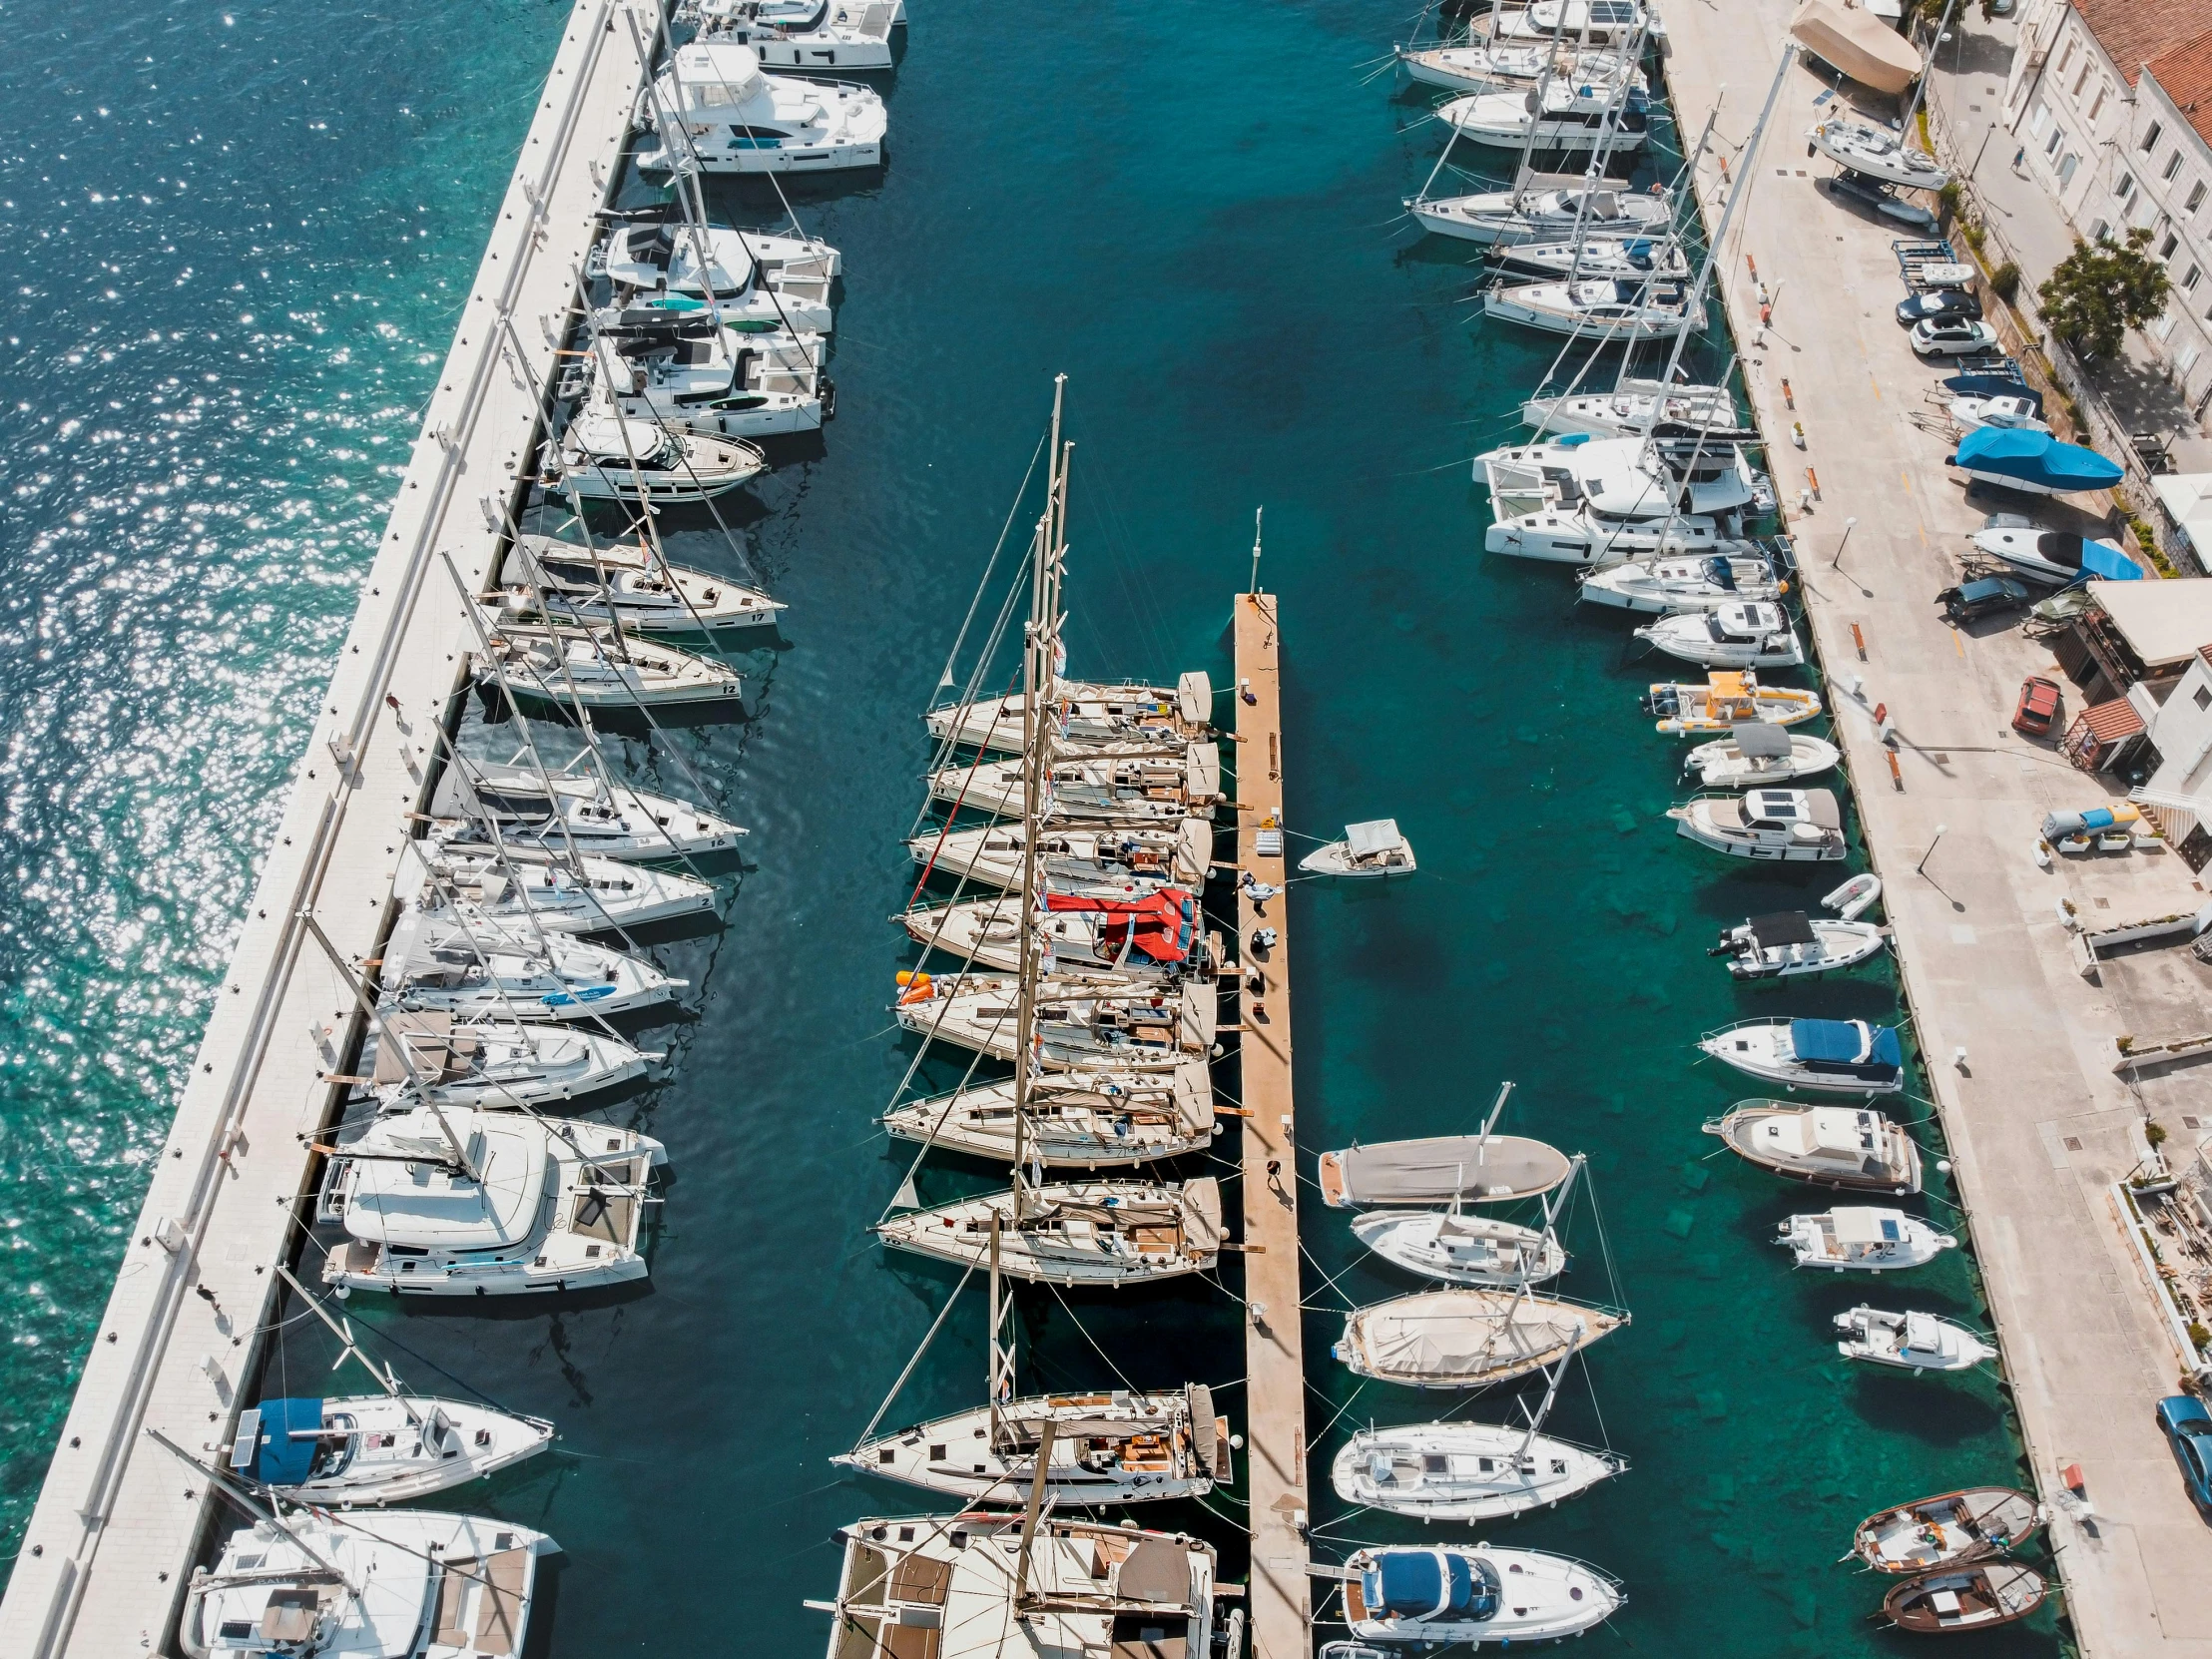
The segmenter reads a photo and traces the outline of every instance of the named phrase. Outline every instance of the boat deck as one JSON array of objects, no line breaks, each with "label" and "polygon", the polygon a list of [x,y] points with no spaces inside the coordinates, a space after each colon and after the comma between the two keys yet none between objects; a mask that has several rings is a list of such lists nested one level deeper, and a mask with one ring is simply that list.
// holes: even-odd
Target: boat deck
[{"label": "boat deck", "polygon": [[[1293,1101],[1289,933],[1286,894],[1258,904],[1239,887],[1239,957],[1249,977],[1242,1002],[1241,1103],[1249,1114],[1244,1124],[1242,1178],[1247,1310],[1247,1456],[1251,1523],[1250,1640],[1254,1659],[1306,1659],[1312,1616],[1305,1523],[1309,1513],[1295,1120]],[[1273,595],[1251,592],[1235,599],[1237,798],[1240,808],[1236,864],[1263,885],[1284,886],[1290,866],[1280,835],[1273,856],[1257,850],[1262,824],[1280,824],[1283,800],[1278,601]],[[1251,947],[1261,927],[1275,928],[1276,942],[1263,953]],[[1257,995],[1249,986],[1253,972],[1263,981]]]},{"label": "boat deck", "polygon": [[328,1077],[352,1049],[358,1018],[351,989],[321,942],[356,966],[372,955],[389,921],[393,881],[410,815],[425,806],[433,723],[459,685],[473,638],[453,582],[481,592],[495,575],[503,506],[536,461],[542,387],[555,366],[551,332],[572,309],[572,276],[593,241],[661,21],[657,8],[627,0],[577,0],[460,320],[231,961],[0,1606],[0,1659],[164,1653],[196,1543],[217,1518],[207,1478],[150,1437],[157,1430],[193,1457],[215,1461],[233,1433],[241,1385],[255,1375],[278,1283],[270,1266],[287,1255],[315,1156],[307,1143],[333,1100]]}]

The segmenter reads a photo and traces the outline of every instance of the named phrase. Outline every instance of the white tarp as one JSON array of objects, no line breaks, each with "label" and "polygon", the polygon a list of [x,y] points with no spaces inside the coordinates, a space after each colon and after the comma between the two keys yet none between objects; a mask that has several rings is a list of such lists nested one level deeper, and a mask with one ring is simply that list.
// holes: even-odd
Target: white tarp
[{"label": "white tarp", "polygon": [[2212,473],[2180,473],[2152,477],[2152,487],[2165,511],[2180,529],[2201,565],[2212,558]]}]

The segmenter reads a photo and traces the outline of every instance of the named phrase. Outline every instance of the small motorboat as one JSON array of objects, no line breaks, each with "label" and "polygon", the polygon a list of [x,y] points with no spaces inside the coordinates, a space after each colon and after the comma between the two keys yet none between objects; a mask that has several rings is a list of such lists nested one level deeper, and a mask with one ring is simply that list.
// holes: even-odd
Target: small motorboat
[{"label": "small motorboat", "polygon": [[718,636],[739,631],[775,628],[784,606],[760,591],[709,573],[665,563],[650,547],[635,542],[589,547],[542,535],[523,535],[510,549],[503,564],[500,590],[490,598],[503,619],[542,619],[573,626],[619,625],[630,632]]},{"label": "small motorboat", "polygon": [[1670,615],[1634,631],[1634,636],[1672,657],[1710,668],[1762,669],[1798,667],[1806,661],[1803,645],[1780,605],[1774,602],[1734,600],[1683,614]]},{"label": "small motorboat", "polygon": [[742,486],[769,468],[762,450],[747,441],[669,430],[655,421],[617,416],[594,408],[571,423],[549,468],[548,487],[566,495],[573,505],[593,500],[658,503],[702,501]]},{"label": "small motorboat", "polygon": [[[1213,1050],[1218,1028],[1218,991],[1212,981],[1184,980],[1179,986],[1129,978],[1056,974],[1041,978],[1034,988],[1035,1064],[1048,1071],[1107,1069],[1173,1071]],[[894,1018],[909,1033],[1010,1061],[1016,1058],[1015,1030],[1020,989],[1017,976],[989,974],[938,975],[901,969]]]},{"label": "small motorboat", "polygon": [[1325,1204],[1340,1208],[1442,1205],[1456,1200],[1501,1203],[1539,1196],[1563,1184],[1574,1168],[1573,1160],[1545,1143],[1523,1137],[1500,1135],[1464,1135],[1377,1143],[1322,1153],[1319,1161],[1318,1182]]},{"label": "small motorboat", "polygon": [[2139,578],[2141,570],[2115,545],[2069,533],[2030,527],[1987,527],[1971,536],[1973,551],[1999,561],[2029,580],[2059,584],[2072,583],[2086,575],[2126,580],[2117,567],[2123,564]]},{"label": "small motorboat", "polygon": [[1905,147],[1898,132],[1850,120],[1839,114],[1819,123],[1806,134],[1812,148],[1851,172],[1879,182],[1911,189],[1941,190],[1950,176],[1928,154]]},{"label": "small motorboat", "polygon": [[1776,1243],[1792,1251],[1795,1267],[1876,1273],[1924,1266],[1958,1243],[1954,1236],[1937,1232],[1931,1223],[1896,1210],[1862,1206],[1840,1206],[1824,1214],[1791,1216],[1777,1226]]},{"label": "small motorboat", "polygon": [[1345,839],[1320,846],[1300,860],[1299,869],[1310,874],[1341,876],[1386,876],[1412,873],[1417,867],[1412,849],[1399,830],[1395,819],[1348,824]]},{"label": "small motorboat", "polygon": [[483,1404],[393,1392],[354,1397],[266,1399],[240,1413],[228,1463],[238,1476],[286,1501],[333,1506],[411,1501],[497,1472],[545,1449],[556,1435],[553,1422],[510,1413]]},{"label": "small motorboat", "polygon": [[1456,1285],[1510,1288],[1544,1282],[1565,1271],[1568,1257],[1554,1236],[1546,1231],[1452,1211],[1374,1210],[1361,1215],[1351,1224],[1355,1237],[1382,1258],[1421,1276]]},{"label": "small motorboat", "polygon": [[765,75],[756,47],[727,40],[700,40],[678,48],[643,103],[643,112],[658,141],[636,153],[634,165],[645,172],[697,171],[711,173],[814,173],[880,166],[888,113],[881,93],[856,83],[819,83],[794,77]]},{"label": "small motorboat", "polygon": [[540,1561],[561,1551],[548,1535],[509,1521],[414,1510],[393,1510],[343,1518],[311,1508],[277,1513],[230,1534],[211,1567],[196,1567],[185,1588],[176,1645],[195,1659],[484,1659],[533,1651],[525,1646]]},{"label": "small motorboat", "polygon": [[1987,1560],[1959,1568],[1923,1575],[1895,1587],[1884,1599],[1883,1611],[1899,1630],[1917,1633],[1949,1633],[1981,1630],[2018,1620],[2033,1612],[2044,1599],[2048,1588],[2041,1574],[2014,1560]]},{"label": "small motorboat", "polygon": [[1538,1643],[1580,1634],[1607,1620],[1626,1598],[1618,1582],[1585,1564],[1559,1554],[1482,1546],[1394,1546],[1360,1550],[1348,1560],[1343,1590],[1345,1620],[1356,1639],[1429,1646]]},{"label": "small motorboat", "polygon": [[1811,976],[1851,967],[1880,953],[1886,941],[1886,930],[1877,924],[1809,917],[1803,910],[1754,916],[1738,926],[1724,930],[1709,955],[1729,957],[1728,970],[1737,979]]},{"label": "small motorboat", "polygon": [[[1194,1058],[1171,1073],[1130,1070],[1047,1074],[1032,1080],[1019,1148],[1022,1159],[1046,1166],[1086,1168],[1166,1159],[1206,1148],[1220,1131],[1207,1064]],[[948,1094],[902,1103],[885,1112],[881,1122],[892,1136],[1006,1164],[1016,1156],[1015,1085],[1011,1079],[975,1084]]]},{"label": "small motorboat", "polygon": [[[1211,819],[1193,816],[1171,825],[1096,828],[1050,825],[1037,833],[1038,862],[1051,890],[1085,896],[1133,898],[1172,884],[1195,892],[1204,886],[1210,871],[1215,834]],[[1012,889],[1021,887],[1026,826],[1016,823],[977,828],[940,830],[917,835],[907,842],[915,862],[926,871],[949,878]]]},{"label": "small motorboat", "polygon": [[1673,201],[1656,185],[1650,194],[1637,194],[1611,185],[1576,185],[1567,188],[1525,189],[1476,193],[1456,197],[1406,199],[1402,205],[1426,231],[1483,245],[1507,245],[1581,235],[1662,236],[1672,229]]},{"label": "small motorboat", "polygon": [[1658,239],[1609,236],[1513,245],[1493,245],[1486,262],[1492,271],[1540,279],[1686,280],[1693,274],[1681,244],[1671,238]]},{"label": "small motorboat", "polygon": [[1628,1323],[1627,1315],[1536,1295],[1525,1288],[1517,1290],[1461,1288],[1417,1293],[1353,1310],[1332,1354],[1356,1375],[1418,1388],[1471,1389],[1506,1382],[1547,1369]]},{"label": "small motorboat", "polygon": [[1924,1312],[1895,1313],[1859,1306],[1835,1317],[1834,1326],[1839,1335],[1838,1352],[1842,1357],[1912,1371],[1916,1376],[1926,1371],[1956,1372],[1969,1370],[1998,1355],[1997,1348],[1966,1328]]},{"label": "small motorboat", "polygon": [[1918,1573],[1999,1555],[2024,1543],[2041,1528],[2048,1516],[2037,1500],[2026,1492],[2000,1487],[1974,1487],[1924,1498],[1869,1517],[1854,1532],[1853,1554],[1875,1570],[1892,1573]]},{"label": "small motorboat", "polygon": [[1870,1108],[1812,1107],[1768,1099],[1738,1101],[1724,1116],[1706,1121],[1702,1128],[1747,1161],[1785,1178],[1839,1191],[1884,1192],[1900,1196],[1922,1190],[1922,1168],[1919,1148],[1905,1128]]},{"label": "small motorboat", "polygon": [[1012,1502],[1028,1495],[1035,1482],[1037,1453],[1048,1421],[1053,1431],[1044,1488],[1048,1502],[1088,1506],[1201,1496],[1227,1475],[1233,1450],[1228,1420],[1217,1413],[1209,1387],[1193,1383],[1175,1391],[1078,1392],[1026,1397],[970,1408],[871,1439],[830,1459],[835,1464],[979,1502]]},{"label": "small motorboat", "polygon": [[1484,315],[1575,338],[1627,344],[1669,339],[1705,328],[1706,309],[1682,280],[1577,278],[1568,280],[1492,284],[1481,290]]},{"label": "small motorboat", "polygon": [[1774,601],[1788,589],[1764,555],[1644,558],[1578,574],[1578,600],[1658,617],[1702,613],[1748,601]]},{"label": "small motorboat", "polygon": [[1769,789],[1754,790],[1740,797],[1701,796],[1666,813],[1678,825],[1678,834],[1727,855],[1762,861],[1837,861],[1847,857],[1848,849],[1836,797],[1827,790]]},{"label": "small motorboat", "polygon": [[1516,1425],[1443,1421],[1357,1431],[1332,1459],[1332,1485],[1344,1501],[1432,1522],[1475,1522],[1512,1517],[1562,1502],[1623,1471],[1627,1461],[1616,1453],[1591,1449]]},{"label": "small motorboat", "polygon": [[986,1265],[997,1237],[1000,1273],[1029,1283],[1099,1287],[1151,1282],[1204,1271],[1217,1263],[1224,1238],[1219,1183],[1211,1176],[1180,1183],[1115,1180],[1047,1184],[1024,1189],[1020,1216],[1011,1190],[892,1215],[873,1229],[884,1244],[967,1267]]},{"label": "small motorboat", "polygon": [[[1054,740],[1057,753],[1084,748],[1183,750],[1191,743],[1212,736],[1213,688],[1204,670],[1183,674],[1174,690],[1132,683],[1096,683],[1055,680],[1050,705],[1058,728]],[[1024,746],[1027,697],[1020,692],[931,710],[924,717],[929,734],[938,743],[1004,753],[1019,753]]]},{"label": "small motorboat", "polygon": [[1753,1076],[1788,1087],[1857,1094],[1895,1093],[1904,1087],[1904,1060],[1898,1030],[1854,1020],[1776,1018],[1741,1022],[1706,1035],[1697,1044],[1703,1052]]},{"label": "small motorboat", "polygon": [[1645,712],[1656,718],[1656,729],[1663,734],[1679,735],[1725,733],[1755,722],[1785,727],[1816,718],[1823,710],[1818,694],[1798,689],[1760,686],[1753,674],[1745,672],[1713,672],[1704,685],[1681,683],[1654,683],[1644,698]]},{"label": "small motorboat", "polygon": [[1836,746],[1823,739],[1786,732],[1777,726],[1755,721],[1736,727],[1729,736],[1697,746],[1685,756],[1684,775],[1695,774],[1708,790],[1779,783],[1816,776],[1840,764],[1841,756]]},{"label": "small motorboat", "polygon": [[1822,897],[1821,906],[1836,912],[1845,921],[1855,921],[1880,899],[1883,890],[1880,876],[1870,870],[1851,877]]},{"label": "small motorboat", "polygon": [[1971,430],[1986,426],[2041,432],[2051,432],[2050,426],[2041,419],[2039,401],[2012,394],[1982,396],[1957,396],[1946,405],[1950,418],[1962,429]]}]

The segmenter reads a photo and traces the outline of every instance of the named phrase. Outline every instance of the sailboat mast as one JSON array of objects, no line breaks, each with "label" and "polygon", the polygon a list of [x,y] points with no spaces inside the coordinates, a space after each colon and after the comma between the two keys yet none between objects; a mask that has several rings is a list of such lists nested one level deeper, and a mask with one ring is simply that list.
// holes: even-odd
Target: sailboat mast
[{"label": "sailboat mast", "polygon": [[1010,1314],[1010,1299],[1005,1297],[1001,1272],[1001,1218],[993,1214],[989,1242],[989,1302],[988,1426],[991,1446],[996,1449],[1006,1445],[1010,1438],[1002,1414],[1002,1406],[1014,1396],[1014,1355],[1012,1343],[1005,1338],[1005,1327]]}]

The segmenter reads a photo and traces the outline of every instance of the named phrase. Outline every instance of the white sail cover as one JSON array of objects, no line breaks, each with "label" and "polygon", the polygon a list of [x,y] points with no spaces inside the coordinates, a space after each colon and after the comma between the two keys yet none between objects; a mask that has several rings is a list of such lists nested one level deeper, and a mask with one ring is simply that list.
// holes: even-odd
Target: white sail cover
[{"label": "white sail cover", "polygon": [[1379,1143],[1326,1154],[1343,1183],[1342,1205],[1360,1206],[1441,1204],[1458,1197],[1471,1201],[1502,1201],[1532,1196],[1549,1190],[1565,1179],[1571,1164],[1566,1156],[1545,1143],[1523,1137],[1464,1135]]},{"label": "white sail cover", "polygon": [[1607,1331],[1617,1322],[1611,1316],[1558,1301],[1497,1290],[1457,1289],[1402,1297],[1353,1313],[1347,1334],[1364,1354],[1367,1372],[1385,1379],[1473,1382],[1496,1377],[1521,1374],[1554,1361]]}]

